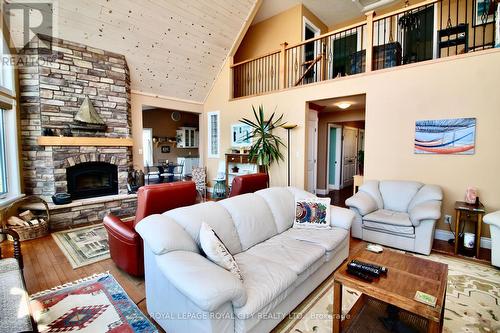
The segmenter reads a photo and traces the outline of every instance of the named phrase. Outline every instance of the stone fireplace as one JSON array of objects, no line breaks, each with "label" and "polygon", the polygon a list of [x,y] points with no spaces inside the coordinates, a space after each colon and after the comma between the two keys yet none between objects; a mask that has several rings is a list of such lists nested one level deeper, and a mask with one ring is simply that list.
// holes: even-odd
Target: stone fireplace
[{"label": "stone fireplace", "polygon": [[[112,212],[122,215],[133,215],[135,210],[135,196],[127,196],[127,173],[132,167],[131,119],[130,102],[130,83],[129,70],[124,56],[114,53],[59,39],[39,35],[30,42],[24,53],[39,60],[19,69],[20,79],[21,130],[24,190],[26,194],[40,195],[50,203],[52,195],[58,192],[71,192],[74,202],[69,205],[58,206],[51,204],[51,228],[60,229],[74,225],[99,220],[107,213]],[[105,125],[85,127],[78,121],[82,104],[89,110],[89,102],[92,110]],[[45,48],[50,43],[51,51]]]}]

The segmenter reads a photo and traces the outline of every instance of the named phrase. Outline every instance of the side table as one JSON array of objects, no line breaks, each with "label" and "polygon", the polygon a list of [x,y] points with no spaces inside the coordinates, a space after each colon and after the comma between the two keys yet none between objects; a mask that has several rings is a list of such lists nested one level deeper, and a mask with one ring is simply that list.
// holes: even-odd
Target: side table
[{"label": "side table", "polygon": [[454,254],[456,255],[458,252],[459,235],[460,225],[461,219],[464,214],[471,215],[475,217],[473,220],[476,225],[475,244],[475,248],[476,258],[480,257],[479,256],[481,236],[482,222],[485,211],[484,205],[480,202],[478,205],[474,204],[469,204],[465,202],[460,201],[456,201],[455,206],[456,215],[455,226],[455,235]]}]

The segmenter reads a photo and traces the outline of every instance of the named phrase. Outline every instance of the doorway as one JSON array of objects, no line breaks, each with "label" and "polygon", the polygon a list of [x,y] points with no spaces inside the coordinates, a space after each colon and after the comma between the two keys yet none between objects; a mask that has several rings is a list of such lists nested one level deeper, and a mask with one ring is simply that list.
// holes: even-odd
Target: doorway
[{"label": "doorway", "polygon": [[[312,41],[304,45],[303,66],[304,66],[303,70],[306,70],[309,66],[309,64],[313,62],[318,55],[318,41]],[[311,22],[305,17],[303,17],[303,41],[314,38],[320,35],[321,33],[320,29],[318,28]],[[306,74],[302,82],[307,83],[315,82],[317,78],[316,66]]]},{"label": "doorway", "polygon": [[[352,195],[353,176],[362,174],[364,170],[365,113],[366,95],[357,95],[312,101],[308,102],[309,108],[307,119],[308,123],[307,162],[307,187],[311,192],[314,187],[317,194],[332,196],[333,192],[343,206],[344,195]],[[311,182],[315,182],[315,186],[311,186]]]},{"label": "doorway", "polygon": [[356,128],[345,126],[343,129],[342,152],[342,179],[341,186],[342,188],[353,185],[353,178],[356,173],[358,140],[358,129]]},{"label": "doorway", "polygon": [[341,171],[340,164],[341,166],[342,142],[342,126],[334,124],[328,124],[328,153],[327,176],[327,181],[328,179],[327,188],[329,190],[339,190],[341,185]]},{"label": "doorway", "polygon": [[143,141],[142,139],[143,147],[143,160],[144,166],[149,166],[153,165],[153,133],[152,128],[143,128]]},{"label": "doorway", "polygon": [[199,143],[200,139],[199,130],[200,116],[198,113],[147,106],[143,106],[142,114],[143,130],[143,158],[147,184],[148,183],[170,182],[184,180],[191,177],[192,167],[198,167],[200,163],[199,155]]}]

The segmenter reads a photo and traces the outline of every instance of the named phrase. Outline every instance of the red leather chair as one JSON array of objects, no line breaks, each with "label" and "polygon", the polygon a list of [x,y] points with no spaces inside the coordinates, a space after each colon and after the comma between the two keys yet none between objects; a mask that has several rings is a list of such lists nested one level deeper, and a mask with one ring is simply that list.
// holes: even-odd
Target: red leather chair
[{"label": "red leather chair", "polygon": [[238,176],[233,179],[230,193],[228,197],[231,197],[242,194],[248,193],[252,193],[259,190],[269,187],[269,178],[268,174],[264,173],[257,173],[255,174],[250,174],[246,175]]},{"label": "red leather chair", "polygon": [[144,275],[143,242],[139,235],[134,228],[137,223],[147,216],[154,214],[159,214],[172,209],[195,204],[197,195],[195,183],[191,181],[181,182],[167,183],[143,186],[137,191],[137,207],[135,220],[125,222],[112,214],[108,214],[103,221],[107,231],[111,257],[116,265],[128,273],[135,276],[140,276]]}]

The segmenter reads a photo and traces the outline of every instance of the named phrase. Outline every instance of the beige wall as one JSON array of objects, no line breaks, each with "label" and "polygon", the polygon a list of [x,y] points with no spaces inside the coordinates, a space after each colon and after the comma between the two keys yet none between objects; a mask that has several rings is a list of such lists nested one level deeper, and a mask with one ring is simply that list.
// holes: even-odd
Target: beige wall
[{"label": "beige wall", "polygon": [[[322,34],[328,32],[328,26],[324,23],[313,13],[306,7],[302,5],[301,8],[301,22],[303,23],[302,17],[306,18],[319,29],[320,29],[320,34]],[[301,32],[301,37],[302,39],[302,35],[303,27],[302,25]]]},{"label": "beige wall", "polygon": [[[285,120],[299,125],[292,133],[292,185],[305,188],[305,158],[307,150],[305,134],[306,101],[355,95],[366,93],[365,176],[369,179],[409,179],[441,185],[445,193],[443,213],[453,215],[453,202],[463,199],[465,188],[471,185],[477,186],[488,211],[500,210],[500,197],[497,192],[500,187],[500,157],[498,146],[500,139],[500,121],[498,85],[500,74],[500,49],[429,61],[422,63],[341,78],[261,96],[229,101],[229,68],[226,64],[204,106],[205,111],[221,110],[221,147],[223,152],[229,148],[229,126],[243,116],[251,116],[251,105],[263,104],[268,114],[276,107],[278,113],[284,113]],[[477,117],[476,153],[470,156],[460,155],[414,155],[413,150],[415,120],[450,118],[457,117]],[[286,185],[286,168],[274,165],[270,171],[271,185]],[[209,178],[213,178],[223,156],[218,159],[207,159]],[[286,132],[282,129],[275,131],[286,141]],[[447,226],[440,222],[438,228],[448,230]],[[206,129],[206,118],[202,125]]]},{"label": "beige wall", "polygon": [[328,124],[336,123],[344,126],[348,126],[358,128],[365,128],[359,122],[365,120],[365,109],[360,110],[354,110],[320,113],[318,119],[318,141],[317,164],[317,189],[327,189],[327,166],[328,154],[327,150],[328,144],[327,145],[328,137]]},{"label": "beige wall", "polygon": [[[171,115],[174,110],[162,109],[151,109],[143,112],[143,128],[152,128],[154,138],[155,137],[176,137],[176,130],[181,126],[198,128],[199,114],[187,112],[180,112],[181,118],[180,120],[176,122],[171,119]],[[161,160],[168,160],[176,163],[177,157],[198,156],[198,148],[177,148],[175,143],[164,142],[153,146],[153,159],[155,163]],[[170,153],[161,153],[161,146],[170,146]]]},{"label": "beige wall", "polygon": [[279,49],[281,43],[285,42],[292,43],[297,43],[301,41],[301,5],[300,4],[270,18],[253,25],[249,28],[238,49],[234,56],[235,63],[255,57]]},{"label": "beige wall", "polygon": [[[159,108],[198,113],[201,114],[203,111],[203,104],[199,103],[174,99],[158,96],[139,93],[132,91],[131,96],[132,131],[134,145],[133,146],[133,163],[135,169],[143,169],[142,139],[143,119],[143,106],[151,106]],[[203,127],[200,130],[200,139],[204,134]],[[203,160],[203,153],[201,150],[200,155],[201,160]]]},{"label": "beige wall", "polygon": [[249,28],[238,49],[234,56],[235,63],[256,57],[279,49],[281,43],[286,42],[289,44],[295,44],[302,41],[302,29],[303,15],[324,33],[328,32],[328,27],[310,11],[307,8],[300,4],[272,17],[253,25]]}]

